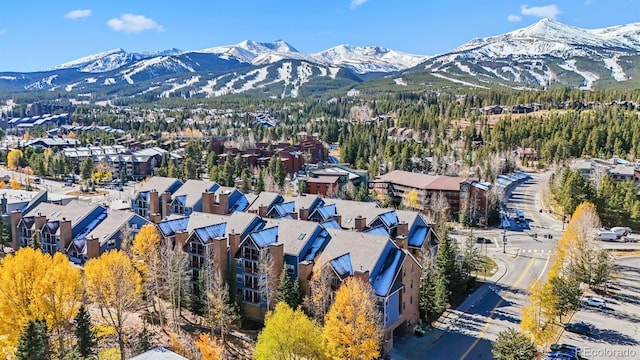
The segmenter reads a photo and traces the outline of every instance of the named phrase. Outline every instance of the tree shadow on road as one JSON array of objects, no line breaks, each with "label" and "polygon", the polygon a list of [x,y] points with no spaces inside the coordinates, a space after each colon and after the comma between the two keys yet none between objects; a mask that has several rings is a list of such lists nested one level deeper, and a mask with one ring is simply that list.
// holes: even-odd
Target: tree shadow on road
[{"label": "tree shadow on road", "polygon": [[639,345],[638,341],[632,337],[621,333],[615,330],[607,329],[598,330],[592,338],[594,341],[616,345]]}]

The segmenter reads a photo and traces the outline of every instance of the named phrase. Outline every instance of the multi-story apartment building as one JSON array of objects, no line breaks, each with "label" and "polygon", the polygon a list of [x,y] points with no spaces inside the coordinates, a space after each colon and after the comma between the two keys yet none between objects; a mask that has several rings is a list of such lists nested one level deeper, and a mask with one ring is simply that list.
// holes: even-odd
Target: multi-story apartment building
[{"label": "multi-story apartment building", "polygon": [[169,205],[171,202],[171,195],[179,189],[184,183],[180,180],[175,178],[171,178],[154,176],[144,183],[131,200],[131,210],[141,216],[150,219],[153,215],[155,219],[159,216],[161,219],[169,215]]}]

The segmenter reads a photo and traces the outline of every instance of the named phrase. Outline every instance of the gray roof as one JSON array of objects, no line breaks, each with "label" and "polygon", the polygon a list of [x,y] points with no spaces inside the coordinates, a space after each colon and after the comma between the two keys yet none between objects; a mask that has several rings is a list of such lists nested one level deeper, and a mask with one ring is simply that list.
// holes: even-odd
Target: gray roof
[{"label": "gray roof", "polygon": [[115,233],[127,224],[129,220],[133,217],[138,215],[130,211],[120,210],[111,210],[108,215],[102,222],[86,235],[86,238],[94,238],[98,239],[101,245],[111,237]]},{"label": "gray roof", "polygon": [[248,213],[242,212],[235,212],[230,215],[225,217],[227,220],[226,232],[229,234],[233,232],[238,233],[243,232],[254,219],[259,217],[255,214]]},{"label": "gray roof", "polygon": [[359,232],[349,231],[350,230],[327,229],[331,237],[325,249],[320,256],[319,263],[324,264],[345,254],[350,254],[352,267],[354,271],[371,271],[378,260],[387,244],[390,240],[386,237]]},{"label": "gray roof", "polygon": [[[409,229],[414,222],[415,222],[417,217],[420,217],[420,214],[416,212],[412,211],[404,210],[395,210],[396,213],[400,222],[405,222],[409,225]],[[426,219],[423,218],[423,222],[427,223]]]},{"label": "gray roof", "polygon": [[131,358],[128,360],[189,360],[184,357],[162,347],[158,347],[148,351]]},{"label": "gray roof", "polygon": [[304,196],[298,196],[294,197],[288,196],[284,196],[284,201],[285,203],[293,201],[295,202],[295,207],[296,211],[298,211],[303,208],[308,209],[309,209],[315,200],[319,198],[318,196],[314,195],[306,195]]},{"label": "gray roof", "polygon": [[250,202],[250,206],[248,207],[247,211],[258,211],[259,206],[267,206],[273,202],[276,197],[281,195],[273,192],[265,192],[263,191],[253,199],[247,198]]},{"label": "gray roof", "polygon": [[25,214],[23,216],[37,216],[39,213],[46,216],[48,221],[53,221],[66,219],[71,221],[73,224],[81,219],[86,215],[94,208],[99,205],[92,205],[86,202],[74,200],[65,205],[58,205],[47,203],[41,203]]},{"label": "gray roof", "polygon": [[393,208],[379,208],[375,202],[362,202],[346,200],[332,199],[325,199],[325,205],[336,204],[337,213],[341,216],[341,222],[343,227],[348,228],[354,228],[354,219],[358,216],[366,218],[367,224],[371,223],[378,215],[394,210]]},{"label": "gray roof", "polygon": [[140,192],[155,190],[160,194],[164,193],[173,183],[178,180],[175,178],[154,176],[147,181],[146,181],[142,187],[137,191]]},{"label": "gray roof", "polygon": [[187,228],[187,232],[190,234],[193,230],[216,224],[224,223],[228,221],[228,216],[198,212],[193,212],[189,217]]},{"label": "gray roof", "polygon": [[180,196],[186,195],[186,203],[183,205],[187,207],[192,207],[202,198],[202,194],[212,187],[216,183],[210,181],[189,179],[173,194],[173,198]]},{"label": "gray roof", "polygon": [[318,223],[307,221],[303,221],[288,219],[268,219],[266,227],[278,226],[278,242],[284,244],[284,253],[298,256],[303,247],[305,246],[311,235],[320,225]]},{"label": "gray roof", "polygon": [[623,165],[616,165],[616,166],[612,168],[609,172],[615,174],[623,175],[628,176],[633,176],[635,172],[635,168],[633,166]]}]

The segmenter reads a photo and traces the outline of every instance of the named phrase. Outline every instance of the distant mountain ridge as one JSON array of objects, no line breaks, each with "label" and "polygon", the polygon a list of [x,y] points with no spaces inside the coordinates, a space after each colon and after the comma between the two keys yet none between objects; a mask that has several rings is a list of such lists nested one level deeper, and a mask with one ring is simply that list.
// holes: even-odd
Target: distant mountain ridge
[{"label": "distant mountain ridge", "polygon": [[500,35],[474,39],[446,53],[433,56],[415,55],[381,47],[341,45],[312,54],[302,53],[285,41],[261,42],[246,40],[236,44],[193,50],[172,49],[156,52],[127,52],[122,49],[110,50],[67,62],[47,71],[28,73],[0,72],[0,91],[61,91],[70,95],[81,94],[94,100],[107,100],[117,97],[143,97],[149,100],[170,97],[211,97],[243,93],[272,97],[293,97],[325,94],[330,91],[346,92],[351,89],[385,91],[407,87],[418,89],[436,85],[467,87],[526,89],[543,89],[557,87],[568,87],[589,90],[603,88],[638,88],[640,84],[640,22],[598,29],[584,29],[563,24],[553,19],[543,19],[529,26]]}]

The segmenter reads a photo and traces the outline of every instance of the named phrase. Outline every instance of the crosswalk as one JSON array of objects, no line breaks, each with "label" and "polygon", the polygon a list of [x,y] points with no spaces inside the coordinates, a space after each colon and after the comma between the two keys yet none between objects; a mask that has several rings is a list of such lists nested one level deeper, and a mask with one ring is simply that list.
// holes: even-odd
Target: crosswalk
[{"label": "crosswalk", "polygon": [[531,253],[548,254],[552,254],[556,253],[556,251],[552,249],[547,249],[549,250],[543,249],[519,249],[517,250],[521,253]]}]

